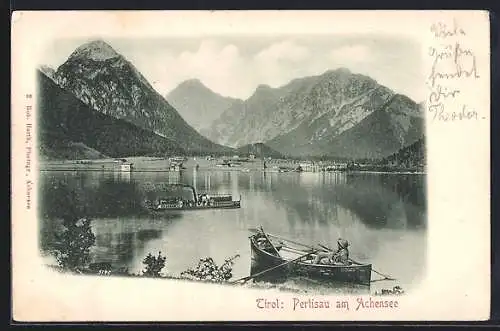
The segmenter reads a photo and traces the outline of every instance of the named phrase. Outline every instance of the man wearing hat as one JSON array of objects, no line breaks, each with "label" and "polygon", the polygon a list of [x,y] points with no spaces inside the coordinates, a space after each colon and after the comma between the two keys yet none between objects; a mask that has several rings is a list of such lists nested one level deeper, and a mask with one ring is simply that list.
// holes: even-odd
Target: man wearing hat
[{"label": "man wearing hat", "polygon": [[314,259],[313,264],[342,264],[346,265],[349,264],[349,254],[348,247],[349,245],[347,240],[339,238],[337,242],[337,249],[330,252],[319,252]]}]

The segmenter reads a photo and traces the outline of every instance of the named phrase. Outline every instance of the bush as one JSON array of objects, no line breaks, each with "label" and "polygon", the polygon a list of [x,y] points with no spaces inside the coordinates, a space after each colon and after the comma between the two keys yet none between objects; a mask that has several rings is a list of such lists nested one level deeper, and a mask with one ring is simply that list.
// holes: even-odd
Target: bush
[{"label": "bush", "polygon": [[232,257],[227,259],[220,267],[215,263],[212,258],[209,257],[200,259],[199,263],[195,268],[187,270],[181,273],[181,276],[190,279],[200,280],[204,280],[216,282],[223,282],[229,280],[232,276],[232,268],[234,261],[240,255],[236,255]]},{"label": "bush", "polygon": [[58,240],[54,247],[56,258],[60,267],[64,270],[79,272],[86,266],[90,258],[90,248],[95,244],[95,236],[91,229],[91,220],[86,218],[81,218],[75,221],[69,220],[65,220],[63,225],[64,227],[62,233],[56,236]]},{"label": "bush", "polygon": [[157,257],[154,256],[150,253],[144,258],[143,263],[147,267],[143,271],[143,276],[150,277],[162,277],[161,272],[161,270],[165,267],[166,257],[161,255],[161,252],[159,252]]}]

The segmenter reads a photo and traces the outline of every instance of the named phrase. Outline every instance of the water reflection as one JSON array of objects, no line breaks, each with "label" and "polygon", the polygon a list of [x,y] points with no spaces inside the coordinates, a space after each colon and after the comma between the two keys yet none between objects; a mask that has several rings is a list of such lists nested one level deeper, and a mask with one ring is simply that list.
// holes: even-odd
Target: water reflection
[{"label": "water reflection", "polygon": [[[277,173],[225,171],[202,171],[193,169],[180,172],[137,172],[116,174],[103,172],[43,172],[40,177],[41,219],[41,250],[50,250],[59,226],[57,220],[70,215],[79,215],[93,218],[93,230],[96,235],[96,246],[93,252],[95,261],[109,261],[137,272],[142,268],[141,261],[147,253],[167,252],[167,270],[177,273],[195,265],[199,258],[210,256],[219,262],[235,254],[241,255],[232,272],[235,277],[248,275],[250,256],[248,228],[263,226],[267,231],[300,241],[313,244],[320,243],[333,246],[338,237],[345,237],[352,243],[351,254],[361,260],[365,259],[390,272],[398,273],[410,283],[422,273],[425,260],[426,201],[425,196],[425,177],[416,175],[321,173]],[[142,204],[148,193],[146,188],[150,183],[159,184],[180,183],[193,185],[198,192],[230,193],[242,199],[242,208],[235,210],[215,210],[171,212],[159,216],[149,214]]]},{"label": "water reflection", "polygon": [[113,266],[125,267],[129,266],[132,261],[136,258],[141,259],[147,242],[160,238],[162,234],[162,230],[158,229],[140,229],[136,231],[117,231],[111,232],[109,227],[103,227],[103,222],[94,226],[94,231],[96,234],[96,245],[92,252],[94,262],[110,262]]}]

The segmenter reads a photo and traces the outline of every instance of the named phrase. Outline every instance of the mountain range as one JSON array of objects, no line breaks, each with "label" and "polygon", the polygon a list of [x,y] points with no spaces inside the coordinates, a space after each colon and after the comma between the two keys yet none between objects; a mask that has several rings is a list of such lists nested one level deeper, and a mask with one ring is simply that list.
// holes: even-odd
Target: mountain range
[{"label": "mountain range", "polygon": [[196,79],[191,79],[183,82],[179,85],[166,96],[167,101],[173,106],[186,121],[198,131],[208,128],[214,120],[220,117],[221,113],[235,103],[241,103],[242,100],[234,98],[226,97],[219,95],[208,88]]},{"label": "mountain range", "polygon": [[380,158],[385,157],[416,141],[423,135],[424,125],[423,118],[412,113],[419,112],[417,107],[412,105],[410,109],[400,105],[406,101],[404,96],[398,95],[392,95],[383,104],[377,104],[374,110],[358,105],[350,105],[345,113],[335,114],[327,113],[311,121],[305,121],[296,128],[285,134],[277,137],[268,142],[269,146],[289,155],[298,156],[312,155],[317,156],[325,155],[333,157],[350,158]]},{"label": "mountain range", "polygon": [[88,159],[108,157],[124,157],[133,155],[140,156],[161,156],[185,153],[184,149],[175,142],[128,122],[94,110],[77,98],[71,93],[61,88],[43,73],[39,71],[37,75],[39,93],[38,94],[38,119],[40,153],[42,157],[52,159],[78,159],[83,158]]},{"label": "mountain range", "polygon": [[423,135],[423,113],[419,105],[407,97],[396,93],[367,76],[352,73],[346,68],[328,71],[321,75],[296,79],[281,87],[274,88],[264,85],[258,87],[250,98],[242,102],[233,104],[221,114],[220,118],[214,121],[211,127],[202,131],[204,135],[217,142],[235,147],[258,142],[262,142],[280,153],[294,157],[321,156],[356,158],[378,158],[385,157],[414,142]]},{"label": "mountain range", "polygon": [[[226,155],[237,153],[268,154],[298,157],[324,156],[334,158],[386,158],[423,138],[424,124],[422,106],[405,96],[398,94],[369,77],[354,73],[344,68],[327,71],[320,75],[295,79],[280,87],[259,85],[251,96],[245,100],[221,96],[203,85],[199,80],[191,79],[180,84],[164,98],[156,91],[135,66],[102,40],[96,40],[84,44],[77,48],[62,65],[55,70],[47,66],[41,66],[38,73],[40,77],[42,114],[46,117],[43,131],[45,141],[67,141],[61,149],[78,150],[89,155],[153,154],[158,155],[173,153]],[[79,127],[76,118],[86,124]],[[130,146],[125,146],[127,141],[131,141]]]},{"label": "mountain range", "polygon": [[54,80],[64,89],[71,92],[79,99],[91,108],[103,114],[127,121],[139,127],[153,132],[178,144],[188,153],[230,153],[232,149],[212,142],[201,135],[187,123],[171,105],[158,93],[132,64],[105,42],[101,40],[95,40],[84,44],[77,48],[61,66],[55,71]]}]

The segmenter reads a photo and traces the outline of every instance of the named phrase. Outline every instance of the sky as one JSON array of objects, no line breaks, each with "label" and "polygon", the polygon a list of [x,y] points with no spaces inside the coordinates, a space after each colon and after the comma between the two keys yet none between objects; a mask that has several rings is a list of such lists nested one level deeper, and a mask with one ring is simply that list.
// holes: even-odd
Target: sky
[{"label": "sky", "polygon": [[[329,70],[344,67],[355,73],[367,75],[398,93],[403,93],[417,102],[424,100],[426,92],[424,82],[421,45],[416,41],[400,37],[360,35],[331,35],[327,36],[309,35],[289,35],[266,37],[239,34],[232,36],[210,35],[194,38],[138,39],[102,39],[132,63],[161,95],[165,96],[180,83],[188,79],[198,79],[211,90],[224,96],[246,99],[252,95],[258,85],[265,84],[274,87],[279,87],[296,78],[321,74]],[[90,40],[101,38],[97,36],[87,39],[63,39],[55,41],[47,46],[40,63],[57,69],[78,46]]]}]

